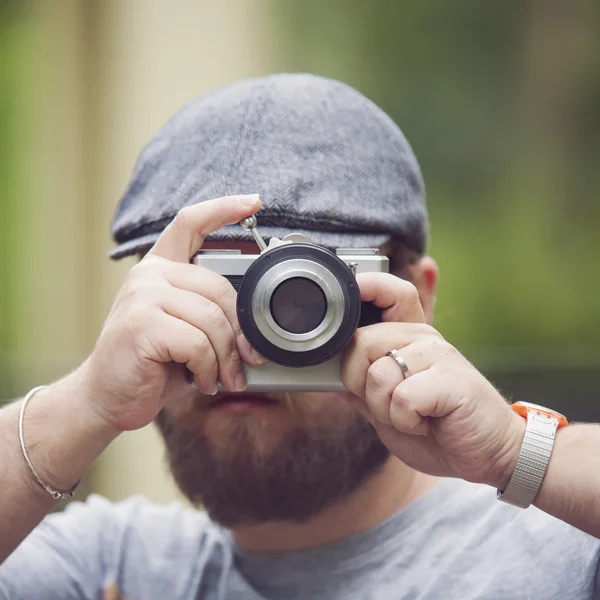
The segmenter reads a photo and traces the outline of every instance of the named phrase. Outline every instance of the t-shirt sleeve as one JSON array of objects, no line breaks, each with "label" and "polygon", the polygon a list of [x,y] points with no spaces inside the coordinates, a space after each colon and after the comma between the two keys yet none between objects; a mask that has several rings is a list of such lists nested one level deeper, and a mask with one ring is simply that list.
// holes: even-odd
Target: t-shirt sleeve
[{"label": "t-shirt sleeve", "polygon": [[0,566],[0,600],[27,600],[31,599],[56,600],[100,599],[110,548],[118,534],[118,521],[113,504],[99,496],[91,495],[85,503],[77,502],[70,504],[65,511],[48,515],[38,526]]}]

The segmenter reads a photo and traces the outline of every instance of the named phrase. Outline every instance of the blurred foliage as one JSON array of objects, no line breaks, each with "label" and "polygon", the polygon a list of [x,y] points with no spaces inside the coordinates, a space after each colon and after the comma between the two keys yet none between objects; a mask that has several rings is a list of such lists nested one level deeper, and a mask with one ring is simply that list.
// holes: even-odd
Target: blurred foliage
[{"label": "blurred foliage", "polygon": [[[17,98],[14,83],[16,78],[18,65],[15,59],[15,50],[19,42],[20,10],[15,1],[0,0],[0,354],[11,346],[12,334],[8,315],[12,314],[11,305],[11,294],[1,292],[11,279],[11,271],[17,266],[8,259],[13,242],[13,213],[15,209],[15,185],[16,167],[14,150],[16,137],[15,121]],[[6,365],[0,360],[0,391],[7,388],[3,383],[9,378],[5,372]]]},{"label": "blurred foliage", "polygon": [[282,69],[320,73],[348,82],[385,109],[402,128],[420,161],[427,187],[432,236],[430,250],[442,269],[436,323],[445,335],[461,348],[515,350],[536,356],[555,348],[573,362],[590,361],[600,365],[600,234],[600,38],[600,3],[582,0],[510,0],[506,2],[419,2],[291,0],[273,3],[281,27]]},{"label": "blurred foliage", "polygon": [[[526,362],[580,366],[600,366],[600,202],[600,3],[595,0],[508,0],[504,2],[405,2],[341,0],[269,0],[280,70],[314,72],[346,81],[379,104],[402,127],[420,161],[427,186],[432,236],[430,252],[440,263],[441,277],[435,323],[452,342],[470,355],[498,365],[510,355]],[[6,315],[15,315],[16,294],[2,293],[6,284],[19,278],[19,261],[14,259],[16,213],[20,202],[18,177],[25,178],[18,127],[27,120],[30,107],[23,101],[24,67],[36,58],[29,55],[32,35],[26,0],[0,0],[0,325],[0,354],[16,346],[19,331]],[[0,390],[7,389],[6,365],[0,361]]]}]

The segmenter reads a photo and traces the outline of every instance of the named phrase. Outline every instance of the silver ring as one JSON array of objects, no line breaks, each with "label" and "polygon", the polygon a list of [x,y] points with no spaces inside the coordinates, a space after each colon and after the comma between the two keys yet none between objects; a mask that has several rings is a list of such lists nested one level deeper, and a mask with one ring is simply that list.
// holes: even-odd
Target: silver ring
[{"label": "silver ring", "polygon": [[393,358],[399,366],[402,372],[404,379],[408,378],[411,375],[406,362],[397,349],[391,349],[386,355]]}]

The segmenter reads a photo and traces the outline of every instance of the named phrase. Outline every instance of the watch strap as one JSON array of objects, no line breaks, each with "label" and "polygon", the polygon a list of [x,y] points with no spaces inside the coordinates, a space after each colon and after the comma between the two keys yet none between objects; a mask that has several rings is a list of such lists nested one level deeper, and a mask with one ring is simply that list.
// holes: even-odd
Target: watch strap
[{"label": "watch strap", "polygon": [[527,508],[533,503],[541,485],[553,450],[557,428],[559,424],[559,420],[555,418],[531,410],[527,411],[527,425],[522,445],[514,471],[508,485],[505,490],[498,490],[497,498],[509,504],[523,508]]}]

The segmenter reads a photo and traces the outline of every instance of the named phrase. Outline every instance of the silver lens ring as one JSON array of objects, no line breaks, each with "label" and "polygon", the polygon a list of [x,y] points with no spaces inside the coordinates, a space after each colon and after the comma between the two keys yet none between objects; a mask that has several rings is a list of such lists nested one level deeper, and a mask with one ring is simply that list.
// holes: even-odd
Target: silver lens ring
[{"label": "silver lens ring", "polygon": [[[325,344],[334,336],[341,326],[344,316],[344,292],[336,276],[326,267],[320,263],[309,260],[296,258],[280,262],[266,272],[257,283],[252,299],[252,310],[257,328],[266,339],[279,348],[294,352],[303,352],[319,348]],[[318,285],[324,294],[327,302],[326,314],[320,324],[314,329],[306,333],[297,334],[286,331],[276,323],[271,313],[270,305],[272,296],[276,289],[286,280],[299,277],[309,279]]]}]

